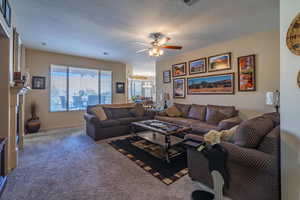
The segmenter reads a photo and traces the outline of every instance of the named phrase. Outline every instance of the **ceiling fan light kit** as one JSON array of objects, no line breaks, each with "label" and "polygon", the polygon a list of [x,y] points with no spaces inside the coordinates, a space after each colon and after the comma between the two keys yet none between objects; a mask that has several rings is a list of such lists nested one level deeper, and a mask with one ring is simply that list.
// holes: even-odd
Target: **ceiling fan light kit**
[{"label": "ceiling fan light kit", "polygon": [[152,56],[158,57],[164,54],[164,51],[158,47],[154,47],[149,50],[149,55]]}]

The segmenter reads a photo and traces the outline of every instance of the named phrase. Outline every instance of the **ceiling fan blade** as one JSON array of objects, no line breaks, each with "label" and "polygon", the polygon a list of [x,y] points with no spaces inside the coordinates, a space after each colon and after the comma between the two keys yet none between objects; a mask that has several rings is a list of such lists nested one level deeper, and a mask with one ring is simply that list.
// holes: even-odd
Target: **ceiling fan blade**
[{"label": "ceiling fan blade", "polygon": [[182,46],[171,46],[167,45],[169,46],[164,46],[162,47],[168,49],[181,50],[182,48]]},{"label": "ceiling fan blade", "polygon": [[163,38],[158,41],[158,45],[161,45],[159,46],[164,45],[172,38],[167,37],[165,37]]},{"label": "ceiling fan blade", "polygon": [[150,48],[151,44],[142,42],[133,42],[139,45],[145,46],[149,46]]},{"label": "ceiling fan blade", "polygon": [[136,51],[136,53],[140,53],[150,50],[148,48],[146,49],[144,49]]}]

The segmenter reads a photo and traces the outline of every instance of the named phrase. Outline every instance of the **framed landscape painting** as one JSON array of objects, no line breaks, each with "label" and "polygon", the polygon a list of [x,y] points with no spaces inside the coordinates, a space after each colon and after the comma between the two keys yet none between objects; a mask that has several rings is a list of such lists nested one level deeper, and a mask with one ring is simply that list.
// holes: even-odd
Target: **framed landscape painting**
[{"label": "framed landscape painting", "polygon": [[172,76],[175,77],[182,76],[186,75],[186,63],[184,62],[185,63],[181,63],[172,65]]},{"label": "framed landscape painting", "polygon": [[225,70],[230,70],[231,68],[231,53],[226,53],[222,54],[209,57],[208,60],[208,71],[211,72]]},{"label": "framed landscape painting", "polygon": [[173,98],[185,98],[185,92],[186,94],[185,90],[186,88],[185,81],[186,83],[185,78],[177,78],[179,79],[174,79],[173,82]]},{"label": "framed landscape painting", "polygon": [[227,74],[214,75],[199,77],[194,77],[188,78],[187,83],[187,93],[191,95],[196,94],[234,94],[234,73],[229,73]]},{"label": "framed landscape painting", "polygon": [[206,72],[206,58],[200,58],[202,59],[192,60],[194,61],[189,61],[189,74],[191,75],[195,74],[204,73]]},{"label": "framed landscape painting", "polygon": [[239,91],[256,91],[256,72],[255,59],[255,55],[249,55],[247,56],[239,57],[238,60],[238,87]]},{"label": "framed landscape painting", "polygon": [[165,71],[163,73],[163,83],[170,83],[171,81],[171,71],[169,70]]}]

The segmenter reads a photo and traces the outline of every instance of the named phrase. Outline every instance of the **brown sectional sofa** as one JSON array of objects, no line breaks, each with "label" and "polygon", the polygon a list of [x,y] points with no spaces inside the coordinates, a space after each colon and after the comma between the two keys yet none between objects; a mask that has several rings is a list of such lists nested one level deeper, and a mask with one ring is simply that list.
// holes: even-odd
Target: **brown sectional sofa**
[{"label": "brown sectional sofa", "polygon": [[[99,140],[119,136],[125,135],[130,133],[130,123],[133,122],[146,120],[154,118],[154,113],[147,111],[141,116],[134,116],[131,111],[135,105],[133,104],[116,104],[114,105],[102,105],[88,106],[87,111],[84,115],[84,118],[86,122],[86,133],[92,138],[96,141]],[[104,110],[108,119],[104,120],[100,120],[91,110],[95,107],[103,107]]]},{"label": "brown sectional sofa", "polygon": [[[225,106],[211,105],[179,104],[175,104],[173,105],[179,109],[182,114],[180,117],[169,117],[164,111],[155,116],[155,119],[159,120],[178,124],[191,127],[192,129],[191,133],[202,135],[212,130],[224,130],[229,129],[241,123],[242,120],[238,117],[238,110],[233,106]],[[218,121],[218,120],[212,123],[207,120],[214,118],[214,113],[210,111],[215,111],[223,113],[222,120]],[[196,117],[195,113],[192,113],[192,109],[195,107],[201,108],[202,116]]]},{"label": "brown sectional sofa", "polygon": [[[233,199],[250,200],[256,199],[263,200],[276,200],[280,199],[279,179],[280,175],[279,153],[280,149],[280,118],[278,113],[269,113],[258,117],[242,122],[234,135],[233,142],[229,142],[223,141],[220,145],[224,147],[228,152],[227,168],[229,173],[229,188],[225,187],[225,195]],[[201,152],[199,152],[193,149],[188,149],[188,160],[189,176],[194,180],[196,180],[212,188],[212,179],[209,171],[208,162]],[[198,135],[190,134],[185,138],[203,142],[203,137]]]}]

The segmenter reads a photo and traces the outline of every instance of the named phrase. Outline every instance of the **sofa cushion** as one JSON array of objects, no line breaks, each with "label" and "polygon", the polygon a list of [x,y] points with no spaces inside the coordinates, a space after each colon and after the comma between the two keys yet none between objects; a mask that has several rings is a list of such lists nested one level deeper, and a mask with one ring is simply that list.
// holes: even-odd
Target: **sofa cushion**
[{"label": "sofa cushion", "polygon": [[195,119],[202,121],[206,120],[205,119],[206,113],[206,106],[201,105],[197,105],[193,104],[190,109],[188,114],[188,118]]},{"label": "sofa cushion", "polygon": [[170,117],[180,117],[181,116],[181,112],[177,108],[176,106],[172,106],[170,107],[165,110],[166,114]]},{"label": "sofa cushion", "polygon": [[196,134],[204,134],[212,130],[218,130],[218,126],[210,124],[209,124],[205,122],[198,121],[198,123],[195,123],[191,124],[192,132]]},{"label": "sofa cushion", "polygon": [[226,130],[230,129],[235,126],[238,125],[242,122],[242,119],[239,117],[234,117],[230,118],[223,120],[219,122],[218,126],[220,129],[221,130]]},{"label": "sofa cushion", "polygon": [[178,124],[178,125],[189,126],[194,123],[198,123],[200,121],[198,120],[191,119],[187,118],[177,117],[159,116],[155,116],[155,119],[162,121],[165,121],[166,122]]},{"label": "sofa cushion", "polygon": [[184,104],[174,103],[174,106],[181,112],[181,116],[186,118],[187,116],[188,118],[188,114],[191,107],[192,106],[188,104]]},{"label": "sofa cushion", "polygon": [[206,121],[208,124],[217,125],[219,124],[219,122],[225,119],[226,119],[226,115],[221,112],[220,111],[210,107],[208,107],[206,113]]},{"label": "sofa cushion", "polygon": [[145,110],[142,104],[136,104],[130,111],[131,115],[135,117],[143,117],[145,114]]},{"label": "sofa cushion", "polygon": [[110,110],[111,116],[112,118],[110,119],[116,119],[123,118],[132,117],[130,113],[128,108],[106,108]]},{"label": "sofa cushion", "polygon": [[207,108],[210,109],[214,109],[219,111],[227,117],[225,118],[229,118],[234,117],[238,115],[238,111],[236,110],[234,106],[228,106],[212,105],[208,105]]},{"label": "sofa cushion", "polygon": [[100,121],[106,120],[108,119],[102,107],[95,107],[91,108],[90,112],[94,114]]},{"label": "sofa cushion", "polygon": [[261,116],[242,122],[238,128],[234,137],[234,142],[235,144],[243,147],[252,148],[257,148],[260,143],[265,136],[266,135],[274,128],[274,124],[272,120],[269,118]]},{"label": "sofa cushion", "polygon": [[275,128],[264,137],[258,148],[258,150],[259,150],[266,153],[277,156],[278,155],[280,139],[280,126],[276,126]]},{"label": "sofa cushion", "polygon": [[101,128],[108,127],[109,127],[121,125],[121,123],[117,120],[106,120],[104,121],[99,121],[101,122],[97,125],[100,126]]},{"label": "sofa cushion", "polygon": [[148,120],[152,118],[148,116],[144,116],[142,117],[130,117],[117,119],[120,123],[122,125],[128,125],[133,122],[143,121],[144,120]]}]

